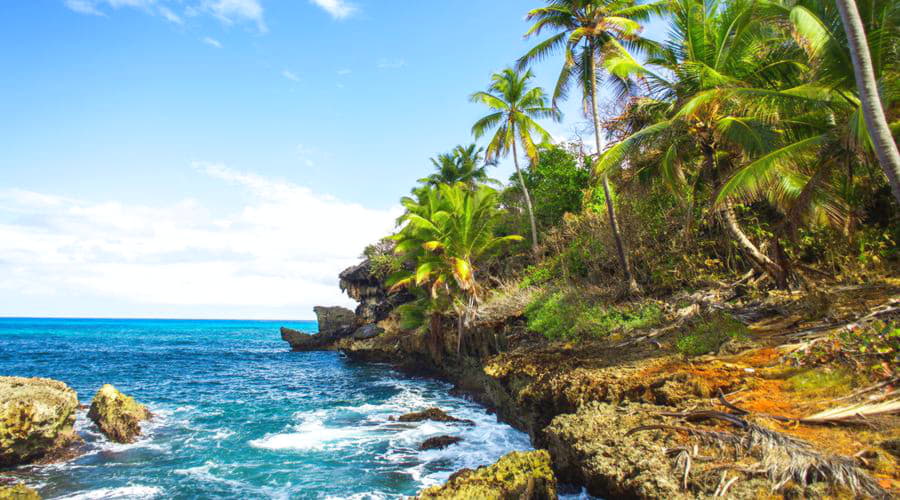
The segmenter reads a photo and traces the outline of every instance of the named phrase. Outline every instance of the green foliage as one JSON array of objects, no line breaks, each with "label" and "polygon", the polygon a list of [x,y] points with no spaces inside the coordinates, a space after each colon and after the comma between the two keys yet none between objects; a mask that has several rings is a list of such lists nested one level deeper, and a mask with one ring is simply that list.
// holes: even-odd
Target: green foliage
[{"label": "green foliage", "polygon": [[[537,164],[522,172],[525,183],[533,198],[534,212],[539,225],[544,228],[558,225],[562,220],[565,213],[581,213],[585,191],[588,187],[590,175],[588,170],[580,166],[575,155],[564,147],[559,145],[550,145],[539,148],[539,160]],[[521,187],[513,185],[517,180],[515,175],[510,178],[511,186],[508,190],[516,196],[521,196]]]},{"label": "green foliage", "polygon": [[526,309],[525,314],[529,330],[539,333],[552,340],[579,340],[606,337],[613,332],[626,333],[636,329],[652,327],[660,323],[663,317],[662,311],[657,304],[651,302],[630,305],[614,306],[603,304],[595,304],[574,292],[555,291],[546,293],[534,300]]},{"label": "green foliage", "polygon": [[487,175],[488,164],[484,164],[484,149],[479,147],[475,143],[467,146],[460,145],[453,149],[451,153],[444,153],[431,160],[436,172],[425,178],[419,179],[420,183],[433,186],[437,186],[441,184],[454,184],[460,182],[473,188],[479,184],[483,184],[491,182],[497,183]]},{"label": "green foliage", "polygon": [[368,245],[364,250],[363,257],[369,260],[371,273],[375,277],[380,280],[384,280],[391,275],[400,271],[403,267],[403,259],[393,254],[394,245],[392,240],[385,238],[374,244]]},{"label": "green foliage", "polygon": [[733,339],[744,339],[749,336],[749,332],[744,324],[726,314],[718,314],[711,317],[699,320],[688,329],[682,333],[675,343],[675,347],[678,352],[688,356],[697,356],[717,351],[726,341]]},{"label": "green foliage", "polygon": [[797,374],[787,379],[788,387],[793,391],[802,393],[806,395],[818,397],[836,397],[849,393],[853,385],[854,379],[852,373],[844,369],[832,369],[821,367],[804,370]]},{"label": "green foliage", "polygon": [[520,283],[520,288],[528,288],[534,286],[541,285],[550,281],[554,277],[552,261],[545,261],[537,265],[529,265],[525,270],[524,276]]}]

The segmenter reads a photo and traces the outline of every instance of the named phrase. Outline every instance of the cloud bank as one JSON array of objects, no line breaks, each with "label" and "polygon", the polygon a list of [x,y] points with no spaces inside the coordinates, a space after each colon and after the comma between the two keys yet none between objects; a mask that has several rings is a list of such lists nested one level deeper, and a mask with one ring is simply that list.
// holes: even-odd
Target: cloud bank
[{"label": "cloud bank", "polygon": [[[221,164],[197,163],[193,167],[213,179],[235,186],[243,202],[221,214],[190,198],[167,206],[144,206],[121,201],[91,201],[22,190],[0,190],[0,277],[0,315],[72,316],[66,304],[77,304],[81,315],[101,316],[118,315],[154,317],[311,318],[311,308],[318,304],[354,305],[337,287],[337,273],[355,262],[364,247],[388,232],[400,210],[375,210],[312,192],[308,188],[231,169]],[[104,305],[108,302],[118,308],[112,312]]]}]

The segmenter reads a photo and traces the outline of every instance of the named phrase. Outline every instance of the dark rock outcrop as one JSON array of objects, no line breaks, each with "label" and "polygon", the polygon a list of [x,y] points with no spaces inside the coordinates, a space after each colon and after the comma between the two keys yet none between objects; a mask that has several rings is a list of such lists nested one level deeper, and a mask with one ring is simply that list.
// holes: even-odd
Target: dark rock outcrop
[{"label": "dark rock outcrop", "polygon": [[133,443],[141,434],[140,422],[147,420],[151,417],[149,410],[130,397],[122,393],[110,384],[105,384],[96,394],[93,399],[87,416],[95,423],[103,434],[111,440],[120,443]]},{"label": "dark rock outcrop", "polygon": [[80,441],[74,431],[75,415],[78,405],[77,393],[63,382],[49,379],[13,377],[0,377],[0,466],[15,466],[53,458],[64,453],[66,449]]},{"label": "dark rock outcrop", "polygon": [[462,437],[443,435],[426,439],[419,447],[419,450],[423,451],[437,449],[443,449],[463,441]]},{"label": "dark rock outcrop", "polygon": [[336,342],[353,334],[356,329],[356,318],[352,310],[341,307],[326,307],[318,306],[313,309],[317,316],[319,331],[316,335],[285,327],[280,329],[282,339],[290,344],[293,351],[333,350]]},{"label": "dark rock outcrop", "polygon": [[364,340],[374,338],[383,333],[384,333],[384,329],[374,324],[369,324],[361,327],[354,332],[353,337],[354,340]]},{"label": "dark rock outcrop", "polygon": [[398,417],[397,420],[401,422],[421,422],[427,420],[441,422],[462,423],[468,425],[474,425],[473,421],[466,419],[460,419],[452,416],[440,409],[433,407],[421,411],[408,413]]},{"label": "dark rock outcrop", "polygon": [[530,452],[513,452],[506,455],[493,465],[481,467],[476,470],[464,469],[452,475],[446,484],[429,488],[419,494],[418,499],[464,500],[475,499],[519,500],[549,500],[557,498],[556,481],[550,465],[550,456],[544,449]]},{"label": "dark rock outcrop", "polygon": [[359,264],[349,267],[340,273],[340,286],[342,291],[346,292],[349,297],[357,301],[359,305],[356,310],[357,324],[361,325],[377,323],[387,318],[390,312],[398,306],[411,301],[416,298],[405,290],[389,293],[378,276],[373,275],[371,263],[368,259]]}]

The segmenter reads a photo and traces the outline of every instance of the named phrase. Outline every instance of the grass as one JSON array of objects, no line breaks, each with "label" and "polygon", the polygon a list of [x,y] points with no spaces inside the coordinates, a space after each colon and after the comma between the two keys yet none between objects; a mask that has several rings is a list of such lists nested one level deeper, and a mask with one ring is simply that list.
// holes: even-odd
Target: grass
[{"label": "grass", "polygon": [[787,384],[789,389],[807,396],[818,397],[837,397],[849,393],[853,386],[854,378],[853,374],[842,368],[833,369],[826,367],[809,368],[787,379]]},{"label": "grass", "polygon": [[683,332],[676,342],[675,347],[678,352],[688,356],[697,356],[717,351],[725,342],[732,339],[741,340],[749,337],[749,331],[744,324],[738,321],[728,314],[717,314],[710,317],[704,318],[696,322]]},{"label": "grass", "polygon": [[579,340],[603,338],[614,332],[626,333],[636,329],[652,327],[660,323],[663,318],[663,311],[656,303],[647,303],[612,306],[601,303],[594,303],[580,297],[574,291],[556,291],[543,294],[531,302],[525,311],[528,327],[531,331],[539,333],[552,340]]}]

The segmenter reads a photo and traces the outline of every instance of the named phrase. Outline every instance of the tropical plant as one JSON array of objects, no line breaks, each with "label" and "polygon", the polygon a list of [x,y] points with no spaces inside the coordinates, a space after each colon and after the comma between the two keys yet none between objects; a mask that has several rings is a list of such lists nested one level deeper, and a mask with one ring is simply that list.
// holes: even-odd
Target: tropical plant
[{"label": "tropical plant", "polygon": [[472,132],[477,140],[493,129],[495,130],[486,150],[487,161],[494,161],[500,157],[512,153],[515,169],[525,202],[531,228],[532,250],[536,253],[538,249],[538,235],[531,195],[524,181],[518,158],[518,143],[522,146],[532,165],[537,162],[539,154],[535,139],[536,134],[539,142],[547,142],[551,135],[534,120],[541,118],[558,120],[560,116],[557,110],[548,106],[547,97],[543,89],[539,87],[529,87],[529,81],[534,77],[531,71],[522,72],[509,68],[493,75],[491,83],[487,91],[477,92],[471,95],[471,101],[484,104],[493,111],[479,120],[472,126]]},{"label": "tropical plant", "polygon": [[[573,79],[577,82],[582,92],[585,109],[590,109],[594,130],[596,149],[598,153],[602,150],[598,97],[598,86],[601,76],[598,70],[598,62],[604,60],[608,54],[614,54],[624,51],[626,47],[655,52],[655,44],[639,36],[641,29],[639,22],[665,11],[667,0],[640,5],[634,0],[549,0],[547,6],[530,10],[525,19],[535,22],[524,36],[538,36],[545,30],[551,30],[555,33],[535,46],[519,60],[518,67],[523,68],[536,60],[543,59],[562,47],[564,54],[564,63],[559,75],[553,97],[554,107],[558,100],[566,98]],[[608,176],[604,173],[601,177],[610,225],[625,283],[630,293],[640,293],[620,231],[610,190]],[[635,89],[627,85],[629,79],[612,79],[618,86],[618,97],[623,98]]]},{"label": "tropical plant", "polygon": [[[522,173],[527,188],[533,195],[535,217],[540,225],[546,228],[558,225],[566,213],[578,213],[582,211],[585,192],[588,188],[590,174],[588,169],[580,165],[577,156],[561,144],[539,147],[540,155],[538,163]],[[516,182],[506,190],[513,196],[521,194],[521,189]]]},{"label": "tropical plant", "polygon": [[496,182],[487,175],[487,167],[491,165],[484,163],[484,149],[479,147],[475,143],[467,146],[460,145],[454,148],[452,152],[439,154],[436,158],[432,158],[431,162],[436,171],[427,177],[418,180],[422,183],[436,186],[440,184],[454,184],[460,181],[473,189],[479,184]]},{"label": "tropical plant", "polygon": [[[408,211],[397,221],[404,226],[394,237],[397,242],[396,252],[414,263],[412,271],[402,270],[389,278],[388,283],[394,289],[405,287],[419,287],[427,291],[426,301],[433,318],[452,310],[457,317],[458,335],[457,351],[461,351],[465,329],[474,318],[482,296],[482,286],[478,279],[478,269],[482,260],[510,242],[521,241],[523,237],[516,235],[497,236],[494,231],[498,207],[498,192],[484,185],[471,189],[462,182],[451,185],[445,184],[425,188],[416,199],[408,197],[401,201]],[[433,327],[440,322],[432,320]]]}]

